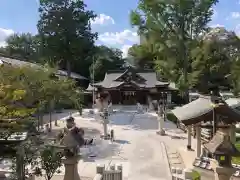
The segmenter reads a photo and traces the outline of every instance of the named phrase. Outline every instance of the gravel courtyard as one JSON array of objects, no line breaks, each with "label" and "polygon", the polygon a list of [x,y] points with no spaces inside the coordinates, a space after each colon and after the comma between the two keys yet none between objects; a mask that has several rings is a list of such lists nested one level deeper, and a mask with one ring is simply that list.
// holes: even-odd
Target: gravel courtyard
[{"label": "gravel courtyard", "polygon": [[[175,136],[177,129],[173,123],[165,122],[164,126],[168,134],[167,136],[161,136],[157,135],[158,125],[157,117],[156,113],[150,113],[138,114],[134,108],[131,110],[122,110],[113,114],[109,117],[110,123],[108,127],[109,132],[113,128],[115,135],[115,142],[112,142],[100,139],[100,136],[103,132],[103,125],[101,124],[99,115],[90,115],[87,110],[85,110],[83,116],[79,116],[78,113],[74,113],[73,116],[78,127],[84,128],[86,138],[94,138],[95,145],[81,148],[82,158],[78,165],[78,170],[82,180],[92,180],[96,173],[96,164],[104,164],[108,167],[112,164],[123,164],[123,176],[124,180],[128,179],[129,180],[170,180],[171,178],[168,160],[167,158],[166,147],[173,146],[178,147],[184,141],[173,139],[171,137],[171,133]],[[65,126],[65,121],[63,119],[58,121],[58,126],[53,126],[53,135]],[[61,168],[61,173],[53,177],[53,180],[63,180],[64,167]],[[37,180],[41,180],[45,178],[38,177]]]},{"label": "gravel courtyard", "polygon": [[[86,113],[83,117],[75,116],[76,122],[79,127],[85,128],[87,137],[96,137],[96,146],[86,148],[82,148],[83,158],[79,165],[79,174],[84,177],[93,177],[95,174],[95,169],[97,164],[105,164],[107,167],[111,164],[123,164],[123,173],[124,179],[133,180],[144,180],[148,179],[155,180],[166,180],[171,179],[169,169],[165,146],[161,140],[162,137],[155,134],[158,128],[157,115],[148,113],[142,114],[138,114],[134,111],[124,112],[118,112],[110,116],[110,123],[107,129],[114,129],[116,140],[114,143],[107,141],[100,140],[99,136],[103,129],[102,125],[99,121],[100,117],[90,118]],[[89,155],[97,155],[93,158],[90,158]]]}]

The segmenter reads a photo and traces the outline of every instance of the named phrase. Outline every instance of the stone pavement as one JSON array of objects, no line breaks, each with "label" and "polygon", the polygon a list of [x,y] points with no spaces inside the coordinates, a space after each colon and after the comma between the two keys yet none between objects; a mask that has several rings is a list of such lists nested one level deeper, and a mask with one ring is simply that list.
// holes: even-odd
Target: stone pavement
[{"label": "stone pavement", "polygon": [[[176,165],[181,163],[182,165],[179,166],[184,166],[187,168],[191,168],[193,167],[192,164],[196,156],[196,143],[197,145],[196,138],[195,140],[192,136],[192,147],[193,151],[188,151],[187,148],[187,133],[186,133],[179,129],[177,129],[176,125],[168,121],[166,121],[164,125],[165,125],[166,136],[163,136],[162,140],[166,145],[168,152],[168,157],[174,159],[170,161],[176,161],[174,164]],[[176,157],[174,158],[171,157]]]},{"label": "stone pavement", "polygon": [[181,169],[185,168],[185,166],[181,156],[178,151],[175,151],[171,149],[168,147],[167,150],[167,155],[170,167],[172,167],[183,168]]},{"label": "stone pavement", "polygon": [[[88,158],[84,157],[78,164],[79,175],[91,179],[96,175],[96,164],[103,164],[107,165],[114,164],[123,164],[123,175],[124,179],[133,180],[144,180],[148,179],[155,180],[170,180],[171,176],[167,156],[165,145],[160,138],[156,135],[156,131],[158,128],[158,123],[156,118],[148,114],[140,114],[133,117],[133,112],[129,112],[128,114],[118,113],[114,120],[112,124],[108,126],[109,130],[114,129],[116,140],[112,145],[109,141],[104,141],[104,144],[99,147],[95,147],[94,151],[96,151],[97,157],[93,158]],[[76,124],[80,127],[83,127],[87,131],[86,135],[91,137],[92,136],[99,138],[103,128],[99,121],[92,118],[83,118],[77,115],[75,117]],[[63,128],[65,124],[60,122],[59,121],[59,126],[54,128],[55,130]],[[62,176],[56,175],[54,178],[61,180]]]}]

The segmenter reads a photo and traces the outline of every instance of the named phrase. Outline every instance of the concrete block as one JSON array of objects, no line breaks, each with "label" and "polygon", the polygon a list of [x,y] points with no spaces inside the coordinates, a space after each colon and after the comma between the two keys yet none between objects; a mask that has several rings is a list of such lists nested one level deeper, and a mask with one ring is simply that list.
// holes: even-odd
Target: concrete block
[{"label": "concrete block", "polygon": [[176,167],[171,167],[171,171],[172,173],[176,173]]},{"label": "concrete block", "polygon": [[183,170],[184,179],[191,179],[192,178],[192,174],[193,170],[188,168],[187,168]]},{"label": "concrete block", "polygon": [[177,166],[176,171],[177,174],[182,174],[183,171],[182,168],[178,168]]}]

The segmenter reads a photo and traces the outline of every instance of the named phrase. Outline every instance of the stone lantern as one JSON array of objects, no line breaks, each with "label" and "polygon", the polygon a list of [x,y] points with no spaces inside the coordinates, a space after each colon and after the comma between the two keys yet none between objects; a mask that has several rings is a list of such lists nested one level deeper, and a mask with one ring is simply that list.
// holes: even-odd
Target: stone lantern
[{"label": "stone lantern", "polygon": [[221,129],[216,132],[216,133],[212,139],[212,140],[205,144],[204,145],[205,149],[212,154],[214,159],[211,159],[211,166],[214,171],[215,176],[215,180],[229,180],[230,178],[236,170],[232,167],[231,161],[233,156],[235,157],[240,156],[240,153],[232,143],[230,140],[229,134],[226,129]]},{"label": "stone lantern", "polygon": [[65,171],[64,180],[80,180],[80,177],[78,173],[78,163],[81,157],[79,148],[84,145],[84,141],[85,141],[83,137],[84,133],[83,129],[76,127],[75,123],[73,118],[69,117],[71,118],[68,118],[66,122],[67,122],[66,128],[64,128],[64,131],[59,134],[59,137],[55,143],[51,145],[59,149],[63,150],[64,154],[64,157],[63,162],[65,167]]}]

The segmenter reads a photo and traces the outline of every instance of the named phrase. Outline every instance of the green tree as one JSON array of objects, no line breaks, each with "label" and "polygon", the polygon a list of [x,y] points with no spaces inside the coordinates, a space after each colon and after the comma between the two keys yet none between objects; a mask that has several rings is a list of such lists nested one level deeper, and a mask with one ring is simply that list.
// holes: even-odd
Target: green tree
[{"label": "green tree", "polygon": [[124,61],[122,57],[122,53],[119,49],[109,48],[105,46],[97,46],[95,49],[95,53],[92,65],[91,65],[89,70],[91,75],[92,80],[93,78],[93,67],[94,69],[94,80],[97,81],[103,80],[106,72],[109,70],[115,70],[120,68],[124,63]]},{"label": "green tree", "polygon": [[[131,20],[132,24],[138,28],[140,34],[145,37],[150,38],[156,43],[160,44],[161,53],[160,57],[157,57],[158,65],[160,68],[161,63],[166,64],[165,61],[171,61],[167,64],[175,63],[175,66],[170,65],[170,67],[177,68],[178,73],[177,81],[182,78],[184,81],[184,89],[186,100],[187,102],[188,80],[188,72],[190,64],[189,51],[191,45],[192,47],[192,39],[198,37],[203,31],[207,29],[207,25],[210,21],[213,13],[212,6],[218,2],[218,0],[202,0],[198,1],[192,0],[184,0],[174,1],[164,0],[160,1],[154,0],[139,0],[139,2],[136,10],[131,12]],[[162,56],[162,52],[166,53],[166,55]],[[170,71],[174,71],[176,70],[168,69]],[[171,58],[165,58],[169,56]]]},{"label": "green tree", "polygon": [[31,62],[38,62],[40,58],[41,48],[41,44],[38,36],[34,36],[29,33],[25,33],[21,34],[13,34],[12,36],[8,37],[6,41],[7,45],[4,49],[3,54],[11,56],[15,58]]},{"label": "green tree", "polygon": [[154,61],[156,57],[156,49],[154,45],[155,44],[151,44],[148,42],[144,42],[146,43],[138,45],[136,44],[129,48],[128,52],[128,56],[134,59],[134,64],[137,68],[141,68],[145,67],[152,68],[150,69],[154,68]]},{"label": "green tree", "polygon": [[236,93],[240,91],[239,90],[239,82],[238,84],[240,70],[240,65],[238,61],[239,57],[240,49],[240,40],[234,32],[228,31],[223,28],[213,28],[208,31],[202,38],[197,47],[192,50],[191,54],[193,62],[192,63],[192,73],[190,76],[191,85],[201,91],[207,93],[209,93],[211,89],[220,90],[224,88],[230,89],[231,86]]},{"label": "green tree", "polygon": [[44,55],[49,59],[57,64],[62,68],[67,70],[69,77],[71,72],[71,71],[78,72],[81,70],[81,75],[88,77],[89,73],[88,69],[91,64],[91,61],[87,61],[88,57],[92,55],[92,50],[94,46],[94,41],[97,37],[97,33],[92,33],[91,30],[90,20],[96,17],[93,11],[85,10],[86,6],[82,0],[58,0],[60,1],[52,0],[41,0],[40,3],[40,9],[39,7],[40,17],[37,27],[43,43],[44,49]]},{"label": "green tree", "polygon": [[[42,68],[32,67],[14,67],[10,65],[5,65],[1,67],[0,75],[1,87],[0,94],[2,98],[0,102],[0,118],[3,119],[26,119],[26,117],[31,117],[32,115],[37,113],[39,109],[46,109],[52,102],[55,103],[65,102],[66,103],[78,104],[79,98],[80,98],[74,81],[68,78],[64,77],[59,77],[55,76],[56,70],[47,66]],[[50,108],[50,112],[54,111]]]},{"label": "green tree", "polygon": [[[49,147],[51,146],[47,147],[46,147],[41,151],[40,156],[40,164],[37,164],[41,167],[37,167],[35,170],[35,174],[39,176],[44,176],[46,180],[51,180],[54,174],[57,172],[58,168],[60,168],[62,164],[62,160],[63,154],[54,147]],[[45,173],[45,175],[42,174]]]}]

